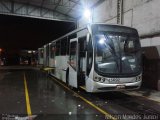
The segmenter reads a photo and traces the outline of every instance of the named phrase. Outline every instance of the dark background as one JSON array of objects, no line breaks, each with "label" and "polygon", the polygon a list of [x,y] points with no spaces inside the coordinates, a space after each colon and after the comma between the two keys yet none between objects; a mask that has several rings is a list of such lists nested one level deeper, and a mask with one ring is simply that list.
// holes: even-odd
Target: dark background
[{"label": "dark background", "polygon": [[23,17],[15,16],[0,15],[0,47],[3,50],[1,54],[1,57],[5,57],[7,60],[9,65],[10,64],[18,64],[19,58],[19,54],[21,50],[36,50],[40,47],[41,47],[45,44],[50,42],[59,37],[75,29],[76,26],[75,23],[70,22],[66,22],[49,20],[40,19]]},{"label": "dark background", "polygon": [[37,19],[33,18],[21,17],[12,16],[0,15],[0,46],[1,48],[12,49],[35,49],[35,50],[45,44],[48,43],[56,38],[57,38],[75,29],[75,24],[70,22],[55,21],[49,20]]}]

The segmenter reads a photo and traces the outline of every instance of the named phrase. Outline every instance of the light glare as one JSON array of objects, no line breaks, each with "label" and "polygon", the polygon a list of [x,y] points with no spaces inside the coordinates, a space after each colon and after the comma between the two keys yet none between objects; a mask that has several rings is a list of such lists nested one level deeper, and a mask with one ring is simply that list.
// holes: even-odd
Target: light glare
[{"label": "light glare", "polygon": [[85,10],[84,14],[85,18],[90,19],[91,17],[91,13],[89,9],[85,9]]},{"label": "light glare", "polygon": [[104,44],[104,42],[105,42],[103,38],[102,37],[99,41],[99,44]]},{"label": "light glare", "polygon": [[28,51],[28,53],[32,53],[32,51]]}]

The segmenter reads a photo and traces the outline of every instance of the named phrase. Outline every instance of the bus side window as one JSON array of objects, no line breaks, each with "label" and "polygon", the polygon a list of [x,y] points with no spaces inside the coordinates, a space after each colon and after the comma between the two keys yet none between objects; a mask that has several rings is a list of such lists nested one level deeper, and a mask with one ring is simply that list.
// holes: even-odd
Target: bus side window
[{"label": "bus side window", "polygon": [[56,48],[55,43],[52,43],[50,48],[51,58],[54,58],[55,56]]},{"label": "bus side window", "polygon": [[61,40],[61,55],[66,55],[67,53],[67,38],[65,38]]},{"label": "bus side window", "polygon": [[75,41],[73,42],[71,42],[70,47],[70,64],[74,70],[77,70],[76,60],[77,58],[76,52],[77,46],[77,42]]},{"label": "bus side window", "polygon": [[84,36],[80,38],[78,38],[79,50],[79,64],[78,62],[79,66],[79,69],[82,73],[82,71],[85,72],[86,70],[86,46],[87,42],[86,44],[86,38],[88,37]]},{"label": "bus side window", "polygon": [[49,45],[47,45],[46,48],[46,56],[49,57]]},{"label": "bus side window", "polygon": [[56,44],[56,56],[59,56],[60,54],[60,41],[57,41]]},{"label": "bus side window", "polygon": [[44,58],[43,57],[44,52],[42,48],[40,51],[40,58]]},{"label": "bus side window", "polygon": [[90,72],[92,67],[93,57],[93,52],[92,41],[91,36],[89,39],[87,51],[87,73],[85,74],[89,75]]},{"label": "bus side window", "polygon": [[69,52],[70,48],[69,50],[70,46],[70,39],[77,38],[77,34],[75,33],[73,34],[68,36],[67,39],[67,55],[69,55]]}]

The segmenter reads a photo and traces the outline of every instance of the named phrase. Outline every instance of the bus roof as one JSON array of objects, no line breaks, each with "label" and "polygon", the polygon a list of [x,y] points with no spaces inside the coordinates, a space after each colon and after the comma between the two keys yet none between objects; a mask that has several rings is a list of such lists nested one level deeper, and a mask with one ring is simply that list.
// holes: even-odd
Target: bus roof
[{"label": "bus roof", "polygon": [[[83,27],[76,29],[60,37],[50,42],[51,43],[55,42],[61,39],[73,34],[82,30],[86,29],[90,26],[95,25],[102,25],[115,26],[124,27],[134,29],[136,29],[131,27],[118,24],[113,24],[99,23],[93,23],[88,25],[87,25]],[[46,44],[44,45],[46,45],[50,44],[48,43]]]}]

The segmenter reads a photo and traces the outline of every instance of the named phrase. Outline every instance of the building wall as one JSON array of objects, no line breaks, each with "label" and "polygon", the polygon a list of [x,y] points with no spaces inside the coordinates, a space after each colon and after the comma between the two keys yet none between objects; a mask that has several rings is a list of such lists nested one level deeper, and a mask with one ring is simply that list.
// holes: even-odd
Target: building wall
[{"label": "building wall", "polygon": [[[123,0],[123,6],[122,23],[123,25],[132,27],[137,29],[139,33],[141,41],[141,44],[144,49],[146,52],[148,59],[152,60],[152,61],[156,59],[159,60],[156,62],[146,62],[146,64],[149,64],[155,66],[159,66],[158,68],[160,72],[160,65],[159,65],[160,57],[160,12],[159,14],[160,8],[160,0]],[[113,24],[117,24],[117,4],[118,0],[105,0],[105,1],[92,9],[92,13],[93,17],[92,19],[94,23],[102,22],[103,23]],[[156,83],[153,85],[155,88],[160,90],[160,75],[156,77],[158,78],[153,78],[157,83],[156,85]],[[78,27],[81,27],[88,23],[83,17],[82,18],[78,20]],[[154,48],[154,51],[158,51],[156,52],[148,52],[150,48]],[[155,57],[151,57],[153,56],[152,54],[156,54],[154,56]],[[153,66],[152,68],[155,70]],[[156,76],[155,74],[152,76]],[[158,86],[158,88],[156,87],[154,86]],[[157,54],[154,53],[159,53]],[[153,64],[156,63],[155,65]]]},{"label": "building wall", "polygon": [[[136,28],[138,30],[139,34],[139,35],[143,37],[142,42],[142,46],[154,46],[155,44],[155,39],[159,39],[159,37],[155,35],[157,35],[157,33],[160,33],[160,15],[159,13],[160,9],[159,4],[160,6],[160,0],[123,0],[123,22],[122,20],[123,24],[124,25]],[[93,18],[92,19],[94,23],[103,22],[103,23],[116,24],[117,22],[117,0],[105,0],[104,2],[92,9]],[[78,27],[81,27],[88,23],[85,18],[82,17],[82,18],[78,20]],[[156,41],[156,45],[160,45],[160,41]],[[144,37],[150,35],[151,37],[150,38]]]}]

